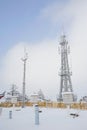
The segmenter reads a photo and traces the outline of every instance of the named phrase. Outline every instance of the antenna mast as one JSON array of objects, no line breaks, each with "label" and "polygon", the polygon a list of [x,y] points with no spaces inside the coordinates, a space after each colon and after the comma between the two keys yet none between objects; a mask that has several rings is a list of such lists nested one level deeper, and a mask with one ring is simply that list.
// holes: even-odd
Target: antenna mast
[{"label": "antenna mast", "polygon": [[24,58],[22,58],[23,64],[24,65],[23,72],[23,82],[22,95],[22,108],[26,107],[25,106],[25,95],[26,97],[25,90],[25,84],[26,72],[26,62],[28,58],[27,55],[26,51],[24,49]]}]

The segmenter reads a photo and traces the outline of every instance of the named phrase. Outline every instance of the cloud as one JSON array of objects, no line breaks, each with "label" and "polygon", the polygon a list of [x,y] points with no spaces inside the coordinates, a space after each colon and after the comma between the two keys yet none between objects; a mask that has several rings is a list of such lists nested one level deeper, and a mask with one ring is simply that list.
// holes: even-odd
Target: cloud
[{"label": "cloud", "polygon": [[[86,27],[87,21],[87,10],[86,5],[87,7],[87,1],[85,0],[83,1],[78,1],[75,3],[74,1],[73,5],[75,18],[71,27],[69,31],[70,33],[69,37],[70,37],[71,44],[72,48],[72,57],[73,69],[73,73],[74,79],[73,84],[75,87],[78,93],[85,95],[83,94],[86,94],[87,96],[87,86],[86,88],[87,82],[86,78],[87,76],[87,72],[86,74],[87,66],[87,57],[86,59],[87,51],[87,35],[86,37],[87,31],[87,25]],[[74,7],[75,5],[75,9]]]},{"label": "cloud", "polygon": [[70,0],[66,2],[54,2],[50,5],[47,6],[41,10],[40,14],[40,18],[44,20],[47,20],[53,24],[59,26],[57,27],[62,26],[60,27],[64,26],[65,31],[66,31],[72,27],[73,27],[76,22],[79,24],[80,21],[77,20],[83,20],[83,21],[87,18],[86,14],[87,10],[86,5],[87,7],[87,1],[85,0],[81,1],[83,0]]},{"label": "cloud", "polygon": [[3,87],[7,89],[8,88],[10,88],[13,83],[15,84],[17,83],[18,85],[20,81],[21,83],[22,75],[21,71],[22,69],[22,64],[21,66],[22,62],[21,59],[23,55],[23,49],[24,43],[19,43],[19,44],[14,46],[10,49],[8,51],[4,57],[3,61],[2,62],[2,66],[3,66],[0,71],[1,71],[1,75],[0,73],[1,79],[1,83]]},{"label": "cloud", "polygon": [[50,5],[49,5],[41,10],[40,14],[40,18],[44,20],[48,20],[50,22],[55,25],[64,26],[68,25],[68,27],[71,22],[72,24],[73,18],[75,15],[74,16],[74,11],[69,1],[68,3],[66,2],[67,3],[63,2],[58,3],[60,2],[55,2],[53,3]]},{"label": "cloud", "polygon": [[52,94],[56,96],[55,90],[57,90],[58,86],[58,58],[57,45],[56,41],[43,41],[42,43],[34,44],[30,45],[29,43],[25,44],[26,43],[21,43],[17,44],[10,49],[7,53],[4,59],[3,64],[2,73],[2,77],[1,82],[5,89],[9,89],[13,83],[17,85],[21,93],[22,91],[23,73],[23,63],[21,59],[24,55],[24,46],[26,46],[26,50],[28,54],[28,58],[26,66],[26,93],[29,95],[33,92],[35,91],[36,93],[40,88],[46,95],[52,96]]}]

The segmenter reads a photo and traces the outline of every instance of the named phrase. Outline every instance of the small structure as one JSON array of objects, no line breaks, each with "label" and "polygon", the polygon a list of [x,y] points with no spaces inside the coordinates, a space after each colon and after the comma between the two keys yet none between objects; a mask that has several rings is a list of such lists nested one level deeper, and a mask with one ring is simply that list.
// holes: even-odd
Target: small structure
[{"label": "small structure", "polygon": [[34,94],[31,94],[30,98],[30,102],[37,103],[39,98],[38,94],[36,93],[32,93]]},{"label": "small structure", "polygon": [[[12,84],[11,90],[8,92],[7,93],[5,97],[7,103],[8,102],[14,103],[15,101],[15,103],[18,102],[22,102],[23,95],[17,91],[17,88],[13,85]],[[28,101],[28,98],[25,94],[25,101]]]},{"label": "small structure", "polygon": [[45,98],[45,97],[41,89],[38,91],[38,93],[39,99],[44,100]]},{"label": "small structure", "polygon": [[13,96],[11,97],[11,101],[13,104],[17,103],[17,98],[19,97],[15,96]]},{"label": "small structure", "polygon": [[5,96],[5,92],[4,92],[0,94],[0,99],[4,97]]},{"label": "small structure", "polygon": [[41,89],[36,93],[34,92],[35,93],[31,94],[30,98],[30,102],[37,103],[39,101],[44,101],[45,99],[44,95]]},{"label": "small structure", "polygon": [[62,93],[63,101],[64,103],[68,104],[73,103],[73,93],[71,92],[64,92]]},{"label": "small structure", "polygon": [[87,96],[83,96],[82,101],[86,102],[87,104]]}]

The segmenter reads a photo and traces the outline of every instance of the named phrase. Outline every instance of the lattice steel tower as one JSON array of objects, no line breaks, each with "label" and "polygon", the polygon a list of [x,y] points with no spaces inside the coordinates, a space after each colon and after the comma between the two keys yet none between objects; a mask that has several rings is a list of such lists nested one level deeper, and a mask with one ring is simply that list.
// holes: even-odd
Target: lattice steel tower
[{"label": "lattice steel tower", "polygon": [[60,75],[60,87],[58,101],[63,101],[67,102],[70,101],[74,101],[73,89],[72,86],[71,77],[72,73],[70,72],[68,58],[69,49],[68,42],[66,40],[66,36],[64,35],[61,36],[60,47],[61,61],[61,67],[59,75]]}]

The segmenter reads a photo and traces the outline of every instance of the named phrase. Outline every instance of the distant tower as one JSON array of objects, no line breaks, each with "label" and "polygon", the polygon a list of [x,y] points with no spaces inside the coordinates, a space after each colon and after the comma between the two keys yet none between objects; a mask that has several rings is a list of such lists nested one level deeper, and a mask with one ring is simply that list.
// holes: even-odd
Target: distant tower
[{"label": "distant tower", "polygon": [[28,53],[24,52],[24,58],[22,58],[23,64],[24,65],[23,72],[23,83],[22,96],[22,106],[24,109],[25,105],[25,96],[26,98],[25,89],[25,82],[26,70],[26,64],[27,58],[27,54]]},{"label": "distant tower", "polygon": [[57,100],[60,101],[64,101],[62,102],[68,103],[73,102],[75,98],[74,97],[72,85],[71,81],[71,77],[72,73],[70,72],[68,58],[68,52],[69,52],[68,48],[69,50],[68,43],[66,40],[66,39],[65,35],[62,35],[60,43],[60,47],[61,61],[61,70],[59,76],[60,74],[60,86],[59,95]]}]

